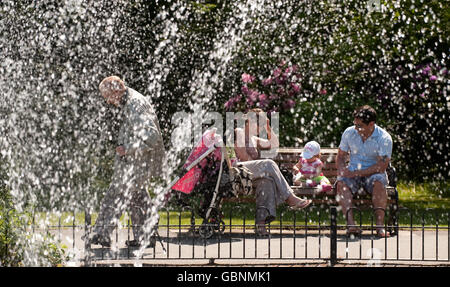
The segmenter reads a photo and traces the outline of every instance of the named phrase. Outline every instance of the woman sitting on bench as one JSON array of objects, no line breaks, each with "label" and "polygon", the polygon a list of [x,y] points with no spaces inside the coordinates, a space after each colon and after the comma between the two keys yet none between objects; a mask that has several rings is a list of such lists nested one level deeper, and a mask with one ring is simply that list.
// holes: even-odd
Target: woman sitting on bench
[{"label": "woman sitting on bench", "polygon": [[[261,151],[277,148],[279,144],[278,139],[271,129],[269,121],[266,116],[265,112],[260,109],[252,109],[246,116],[244,129],[240,128],[235,128],[235,152],[238,160],[237,164],[246,168],[252,173],[252,182],[256,197],[256,234],[265,236],[268,235],[265,225],[276,219],[276,207],[282,203],[286,203],[293,209],[301,209],[310,205],[311,201],[298,198],[294,193],[292,189],[283,176],[278,166],[272,159],[261,159]],[[264,126],[267,133],[267,139],[261,138],[258,122],[258,119],[266,123]]]}]

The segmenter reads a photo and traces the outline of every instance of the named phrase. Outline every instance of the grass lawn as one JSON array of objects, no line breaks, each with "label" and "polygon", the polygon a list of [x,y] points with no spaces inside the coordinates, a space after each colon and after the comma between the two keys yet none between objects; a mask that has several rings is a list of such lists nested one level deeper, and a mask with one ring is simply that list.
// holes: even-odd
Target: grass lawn
[{"label": "grass lawn", "polygon": [[450,212],[450,183],[431,183],[417,184],[413,182],[400,182],[398,186],[399,195],[400,203],[403,206],[413,210],[415,209],[420,210],[432,209],[441,210],[444,212]]}]

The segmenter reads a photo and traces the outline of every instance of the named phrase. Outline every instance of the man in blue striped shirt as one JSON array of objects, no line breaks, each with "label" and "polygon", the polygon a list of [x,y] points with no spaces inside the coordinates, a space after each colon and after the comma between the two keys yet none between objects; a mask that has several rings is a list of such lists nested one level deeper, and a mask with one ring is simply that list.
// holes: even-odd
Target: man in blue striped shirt
[{"label": "man in blue striped shirt", "polygon": [[[343,134],[340,143],[336,160],[338,172],[337,183],[337,198],[349,226],[347,230],[347,234],[360,234],[361,230],[355,225],[351,208],[354,194],[368,192],[372,197],[373,206],[375,211],[377,234],[380,237],[389,236],[384,229],[384,218],[387,202],[387,198],[386,187],[388,183],[386,171],[390,161],[392,153],[392,138],[387,132],[376,124],[376,112],[372,107],[365,105],[355,110],[353,114],[354,120],[354,125],[346,129]],[[349,155],[350,159],[348,165],[346,161]]]}]

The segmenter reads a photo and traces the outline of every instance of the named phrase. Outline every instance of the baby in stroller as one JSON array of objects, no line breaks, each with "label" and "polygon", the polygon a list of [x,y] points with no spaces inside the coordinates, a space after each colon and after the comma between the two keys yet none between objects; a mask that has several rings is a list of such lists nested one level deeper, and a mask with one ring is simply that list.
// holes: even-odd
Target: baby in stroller
[{"label": "baby in stroller", "polygon": [[188,207],[200,216],[204,221],[197,231],[202,237],[207,238],[213,235],[216,231],[223,232],[225,225],[221,209],[222,202],[223,198],[234,197],[233,190],[229,172],[231,165],[226,162],[226,153],[221,136],[216,133],[217,129],[213,128],[205,131],[203,135],[190,154],[181,172],[182,176],[175,179],[171,189],[177,191],[182,192],[177,194],[179,201],[183,206]]}]

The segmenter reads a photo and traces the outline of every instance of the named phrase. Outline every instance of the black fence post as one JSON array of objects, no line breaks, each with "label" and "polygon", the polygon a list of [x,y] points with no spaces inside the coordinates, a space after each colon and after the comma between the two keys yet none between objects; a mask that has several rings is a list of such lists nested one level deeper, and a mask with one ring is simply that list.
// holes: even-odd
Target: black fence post
[{"label": "black fence post", "polygon": [[330,265],[333,266],[337,263],[337,210],[335,206],[331,206],[333,207],[330,207],[330,216],[331,214],[330,221]]}]

